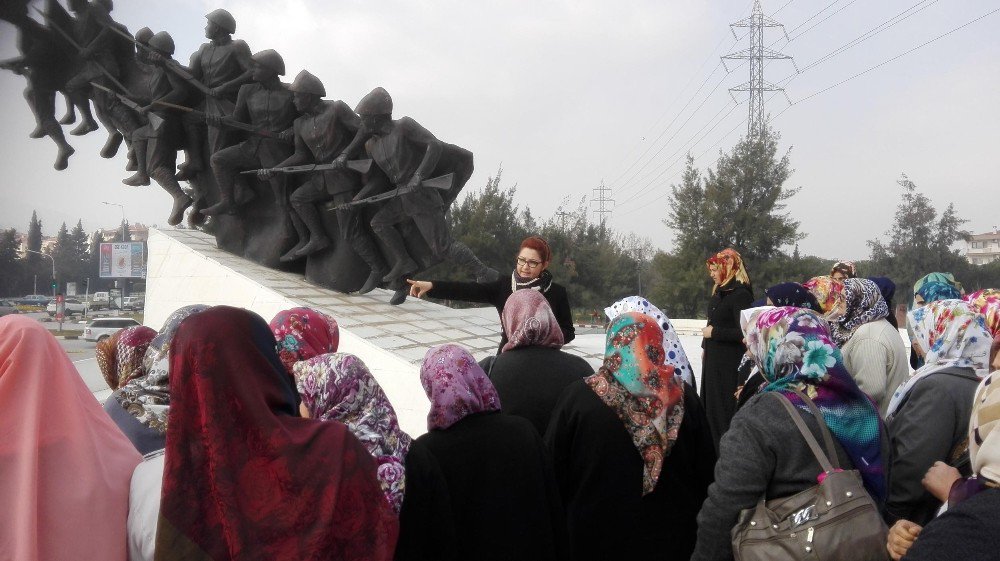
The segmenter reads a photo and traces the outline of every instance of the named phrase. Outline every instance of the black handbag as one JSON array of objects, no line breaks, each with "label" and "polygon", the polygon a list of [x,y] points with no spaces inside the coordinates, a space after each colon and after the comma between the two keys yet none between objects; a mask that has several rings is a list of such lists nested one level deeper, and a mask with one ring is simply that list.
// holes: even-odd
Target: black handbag
[{"label": "black handbag", "polygon": [[793,561],[804,560],[827,561],[883,561],[889,558],[886,547],[888,531],[876,505],[864,487],[858,470],[840,471],[832,436],[819,410],[806,395],[796,390],[819,423],[826,450],[825,453],[791,402],[783,395],[776,393],[826,474],[822,482],[815,486],[788,497],[760,501],[754,508],[743,510],[732,532],[732,549],[735,561]]}]

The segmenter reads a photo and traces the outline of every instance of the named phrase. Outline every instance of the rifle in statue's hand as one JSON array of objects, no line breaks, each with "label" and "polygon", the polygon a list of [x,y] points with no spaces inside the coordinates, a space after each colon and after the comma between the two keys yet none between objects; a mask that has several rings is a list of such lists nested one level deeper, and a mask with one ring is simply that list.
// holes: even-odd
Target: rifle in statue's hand
[{"label": "rifle in statue's hand", "polygon": [[395,188],[386,192],[355,201],[350,202],[335,206],[332,210],[345,210],[350,208],[380,202],[410,193],[420,188],[430,188],[442,190],[447,190],[451,189],[454,178],[454,173],[449,173],[438,177],[432,178],[422,181],[417,185],[413,187],[407,185]]},{"label": "rifle in statue's hand", "polygon": [[362,160],[354,160],[345,162],[344,166],[340,166],[332,163],[326,164],[310,164],[304,165],[257,169],[239,172],[242,174],[256,174],[262,171],[269,171],[275,173],[284,173],[288,174],[305,173],[338,169],[342,167],[364,174],[368,172],[372,164],[372,159],[366,159]]},{"label": "rifle in statue's hand", "polygon": [[[214,97],[209,87],[199,81],[174,59],[160,55],[165,64],[165,67],[172,72],[204,94],[210,96]],[[145,44],[135,40],[135,38],[122,30],[113,26],[100,22],[104,27],[119,35],[133,43],[136,47],[151,53],[159,54],[155,49]]]},{"label": "rifle in statue's hand", "polygon": [[[143,107],[133,100],[126,96],[94,82],[90,82],[91,86],[106,92],[116,97],[126,106],[140,114],[144,114]],[[146,116],[151,126],[155,129],[159,128],[164,121],[160,116],[152,113],[146,113]]]},{"label": "rifle in statue's hand", "polygon": [[[228,117],[218,117],[219,123],[225,126],[247,132],[257,136],[286,143],[292,143],[293,141],[281,137],[279,133],[275,133],[257,128],[252,125],[238,121]],[[151,103],[178,110],[189,113],[196,118],[203,119],[208,115],[204,112],[193,108],[157,100]]]}]

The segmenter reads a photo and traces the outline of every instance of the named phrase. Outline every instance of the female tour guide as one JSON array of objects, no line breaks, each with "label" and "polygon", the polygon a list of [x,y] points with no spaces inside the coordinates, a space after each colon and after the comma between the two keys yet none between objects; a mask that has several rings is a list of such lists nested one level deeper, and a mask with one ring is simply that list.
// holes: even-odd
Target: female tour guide
[{"label": "female tour guide", "polygon": [[[551,274],[548,269],[552,256],[551,250],[547,242],[539,236],[531,236],[522,241],[516,260],[516,266],[509,278],[501,278],[495,281],[486,283],[445,281],[420,281],[408,279],[411,296],[422,297],[426,295],[434,298],[491,304],[501,313],[508,297],[516,290],[537,290],[543,294],[550,305],[563,334],[565,343],[573,341],[575,334],[566,288],[554,282]],[[507,336],[501,328],[500,349],[507,341]]]}]

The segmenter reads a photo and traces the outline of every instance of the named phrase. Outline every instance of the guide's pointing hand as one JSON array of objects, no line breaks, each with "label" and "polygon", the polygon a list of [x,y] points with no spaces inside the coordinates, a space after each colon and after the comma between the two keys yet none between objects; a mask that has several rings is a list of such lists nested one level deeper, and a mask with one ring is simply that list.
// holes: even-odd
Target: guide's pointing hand
[{"label": "guide's pointing hand", "polygon": [[409,295],[415,297],[422,298],[427,292],[433,288],[433,283],[429,281],[419,281],[410,279],[406,279],[406,282],[410,284],[410,290]]}]

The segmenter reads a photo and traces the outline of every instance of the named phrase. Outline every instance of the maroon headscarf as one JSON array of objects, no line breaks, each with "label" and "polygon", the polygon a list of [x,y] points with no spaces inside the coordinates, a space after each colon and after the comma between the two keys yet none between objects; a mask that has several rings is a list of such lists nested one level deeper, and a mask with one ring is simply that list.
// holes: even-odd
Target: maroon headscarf
[{"label": "maroon headscarf", "polygon": [[339,328],[337,322],[331,317],[319,311],[305,307],[297,307],[279,312],[269,324],[274,336],[279,357],[291,376],[294,363],[324,354],[336,352],[339,345]]},{"label": "maroon headscarf", "polygon": [[428,349],[421,368],[420,377],[421,383],[432,404],[428,416],[428,430],[445,429],[469,415],[482,412],[500,410],[500,400],[496,389],[471,354],[463,347],[453,344],[446,344]]},{"label": "maroon headscarf", "polygon": [[543,294],[537,291],[529,290],[519,290],[513,292],[504,305],[502,316],[502,322],[508,341],[501,350],[508,351],[515,348],[529,346],[539,346],[560,349],[564,343],[564,337],[561,329],[548,302]]},{"label": "maroon headscarf", "polygon": [[299,418],[295,405],[295,390],[276,353],[272,333],[262,318],[246,310],[219,306],[188,317],[180,326],[170,348],[170,406],[162,494],[156,541],[156,561],[188,560],[215,561],[242,559],[337,560],[392,560],[399,523],[385,500],[376,478],[376,466],[370,454],[342,423]]}]

